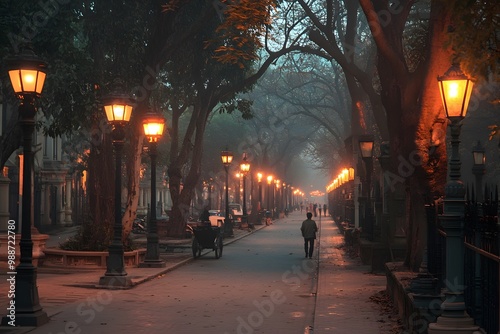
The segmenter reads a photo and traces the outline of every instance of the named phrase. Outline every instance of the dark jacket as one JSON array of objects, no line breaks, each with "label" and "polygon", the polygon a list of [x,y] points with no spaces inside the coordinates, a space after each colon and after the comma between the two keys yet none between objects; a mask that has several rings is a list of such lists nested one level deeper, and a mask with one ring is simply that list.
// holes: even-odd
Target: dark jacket
[{"label": "dark jacket", "polygon": [[209,221],[210,219],[210,215],[208,210],[204,210],[200,216],[200,221]]},{"label": "dark jacket", "polygon": [[307,219],[308,220],[303,221],[301,228],[302,236],[305,238],[312,238],[316,239],[316,233],[318,229],[315,221]]}]

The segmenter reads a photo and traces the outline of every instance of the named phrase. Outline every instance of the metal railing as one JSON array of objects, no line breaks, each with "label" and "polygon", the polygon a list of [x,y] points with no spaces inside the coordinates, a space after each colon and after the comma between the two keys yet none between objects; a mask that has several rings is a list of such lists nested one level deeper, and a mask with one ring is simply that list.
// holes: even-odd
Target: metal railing
[{"label": "metal railing", "polygon": [[[488,333],[499,333],[499,270],[500,264],[499,245],[498,198],[498,189],[494,195],[490,193],[482,203],[477,202],[475,196],[468,194],[465,204],[464,227],[464,298],[467,311],[477,324]],[[441,288],[444,288],[444,280],[446,276],[446,233],[440,228],[438,216],[442,211],[442,200],[438,200],[428,206],[427,215],[429,229],[428,240],[428,271],[437,278]]]}]

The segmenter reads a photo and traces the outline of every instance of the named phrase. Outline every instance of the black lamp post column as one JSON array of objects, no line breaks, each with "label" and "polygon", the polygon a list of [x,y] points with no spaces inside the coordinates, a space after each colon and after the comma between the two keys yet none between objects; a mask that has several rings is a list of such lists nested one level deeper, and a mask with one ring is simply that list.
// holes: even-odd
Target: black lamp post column
[{"label": "black lamp post column", "polygon": [[243,198],[242,196],[243,202],[243,208],[242,206],[243,214],[243,218],[244,216],[246,220],[247,211],[246,200],[246,175],[247,174],[243,173],[242,181],[243,185]]},{"label": "black lamp post column", "polygon": [[226,150],[221,152],[221,156],[222,162],[224,166],[226,174],[226,178],[225,201],[225,210],[224,231],[224,237],[229,237],[233,236],[233,224],[229,217],[229,167],[232,161],[233,157],[232,152]]},{"label": "black lamp post column", "polygon": [[474,326],[474,320],[467,314],[464,299],[464,238],[463,234],[465,210],[465,186],[460,179],[461,175],[460,169],[461,165],[459,151],[461,123],[466,114],[472,87],[472,81],[465,76],[458,65],[453,66],[442,76],[438,80],[444,107],[447,117],[450,121],[451,147],[451,155],[449,165],[449,180],[446,184],[443,212],[439,217],[440,222],[446,233],[446,279],[445,300],[441,305],[442,314],[438,318],[436,322],[429,324],[428,334],[452,333],[473,334],[479,330],[479,326]]},{"label": "black lamp post column", "polygon": [[[48,322],[49,318],[40,305],[37,284],[37,270],[33,263],[33,242],[32,238],[33,214],[33,193],[32,189],[33,183],[33,160],[32,141],[35,124],[36,109],[34,103],[35,98],[40,96],[45,82],[47,64],[39,59],[27,44],[20,54],[7,59],[9,76],[14,92],[20,101],[19,109],[20,121],[19,121],[23,136],[22,140],[24,160],[23,169],[21,236],[19,243],[20,251],[20,264],[15,268],[15,259],[11,259],[10,254],[7,266],[7,281],[11,287],[15,284],[15,297],[11,297],[7,307],[7,313],[2,319],[2,325],[13,326],[39,326]],[[9,232],[15,232],[9,229]]]},{"label": "black lamp post column", "polygon": [[126,273],[124,263],[124,251],[122,239],[122,229],[121,196],[121,176],[122,154],[124,144],[125,134],[123,125],[119,124],[113,124],[112,137],[115,154],[115,200],[114,211],[113,239],[108,248],[109,255],[107,261],[107,269],[104,275],[100,277],[99,285],[110,286],[128,286],[132,284]]},{"label": "black lamp post column", "polygon": [[473,149],[473,156],[474,164],[472,169],[472,173],[473,173],[475,177],[476,191],[476,198],[478,203],[482,203],[484,198],[483,197],[483,184],[482,179],[484,175],[486,170],[485,165],[485,150],[480,141],[478,141],[476,146]]},{"label": "black lamp post column", "polygon": [[446,233],[446,280],[445,301],[441,304],[442,314],[438,319],[436,323],[429,324],[429,333],[433,334],[449,332],[450,327],[459,328],[461,333],[468,331],[472,333],[480,328],[474,325],[474,320],[467,315],[466,311],[463,292],[464,288],[464,247],[463,232],[465,201],[465,187],[463,183],[460,179],[461,175],[460,171],[461,163],[459,155],[459,139],[461,127],[460,119],[452,117],[450,126],[452,151],[449,166],[449,175],[450,179],[445,186],[445,195],[443,213],[439,218]]},{"label": "black lamp post column", "polygon": [[228,170],[229,166],[224,166],[226,175],[225,184],[225,218],[228,222],[229,220],[229,179],[229,172]]},{"label": "black lamp post column", "polygon": [[144,262],[140,264],[140,267],[153,267],[158,268],[166,266],[166,263],[160,259],[159,240],[157,225],[156,200],[156,173],[157,151],[157,142],[150,142],[149,149],[149,154],[151,161],[151,181],[150,185],[151,189],[151,204],[150,217],[147,228],[148,233],[147,236],[147,245],[146,254]]},{"label": "black lamp post column", "polygon": [[208,204],[209,208],[212,208],[212,185],[213,187],[212,182],[213,184],[211,177],[208,183]]},{"label": "black lamp post column", "polygon": [[365,164],[366,172],[366,187],[364,187],[365,194],[364,195],[366,199],[365,210],[365,224],[367,231],[367,236],[369,240],[373,241],[374,237],[374,230],[372,213],[371,202],[371,181],[373,165],[373,161],[371,157],[367,158],[362,158]]},{"label": "black lamp post column", "polygon": [[258,193],[259,191],[258,197],[259,201],[259,205],[258,207],[260,211],[262,204],[262,183],[261,176],[258,180]]},{"label": "black lamp post column", "polygon": [[267,211],[270,211],[270,185],[268,182],[267,189]]},{"label": "black lamp post column", "polygon": [[229,237],[233,236],[233,224],[230,219],[229,212],[229,164],[225,164],[224,166],[226,174],[226,178],[225,183],[226,184],[225,191],[225,211],[224,230],[224,237]]},{"label": "black lamp post column", "polygon": [[366,202],[364,206],[364,226],[362,226],[362,229],[366,229],[366,236],[369,240],[373,240],[373,233],[374,229],[373,222],[371,204],[371,179],[373,167],[373,151],[374,141],[372,135],[363,135],[359,137],[359,146],[362,159],[364,163],[366,172],[365,175],[365,181],[363,185],[363,190],[364,198]]},{"label": "black lamp post column", "polygon": [[240,165],[240,170],[242,175],[243,189],[243,209],[242,207],[243,215],[243,219],[245,219],[245,224],[247,221],[247,215],[246,194],[246,177],[250,170],[250,164],[247,160],[247,154],[243,152],[243,160]]},{"label": "black lamp post column", "polygon": [[9,314],[2,319],[2,325],[8,325],[13,319],[16,326],[39,326],[48,322],[49,318],[39,303],[37,283],[37,269],[33,266],[32,257],[33,246],[31,230],[32,226],[32,172],[33,161],[32,140],[35,123],[35,115],[36,111],[32,96],[25,96],[24,100],[19,107],[19,112],[21,117],[20,124],[23,135],[23,153],[24,157],[23,172],[22,220],[20,245],[20,264],[16,267],[15,272],[12,267],[7,274],[10,278],[14,277],[16,286],[15,309],[15,315],[14,319],[9,318]]}]

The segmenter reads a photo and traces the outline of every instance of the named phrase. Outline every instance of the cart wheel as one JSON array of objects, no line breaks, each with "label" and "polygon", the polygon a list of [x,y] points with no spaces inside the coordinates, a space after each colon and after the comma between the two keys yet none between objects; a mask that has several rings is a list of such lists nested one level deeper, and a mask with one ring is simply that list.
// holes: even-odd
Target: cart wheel
[{"label": "cart wheel", "polygon": [[215,248],[215,255],[216,259],[219,259],[222,255],[223,247],[222,238],[218,238],[217,241],[217,248]]},{"label": "cart wheel", "polygon": [[201,254],[201,250],[199,248],[198,242],[196,238],[197,237],[193,237],[192,244],[192,249],[193,257],[196,258],[200,256]]}]

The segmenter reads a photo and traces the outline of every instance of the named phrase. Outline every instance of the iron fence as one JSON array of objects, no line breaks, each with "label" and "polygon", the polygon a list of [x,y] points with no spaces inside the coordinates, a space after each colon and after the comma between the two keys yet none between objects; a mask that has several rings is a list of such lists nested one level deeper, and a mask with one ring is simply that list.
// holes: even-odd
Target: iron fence
[{"label": "iron fence", "polygon": [[[486,191],[483,202],[478,202],[476,195],[467,193],[467,197],[465,202],[464,229],[464,298],[468,314],[474,319],[475,323],[488,333],[496,334],[499,330],[499,265],[500,261],[499,252],[498,196],[498,189],[496,188],[494,194]],[[428,225],[428,271],[437,278],[441,288],[444,288],[444,280],[446,276],[446,234],[440,226],[438,216],[442,213],[443,207],[442,198],[428,205],[427,215]]]},{"label": "iron fence", "polygon": [[467,198],[465,209],[464,234],[465,251],[464,262],[464,297],[468,314],[474,318],[476,324],[480,325],[487,333],[497,333],[499,329],[499,252],[498,245],[499,241],[498,210],[498,189],[494,195],[486,192],[485,199],[482,203],[478,202],[473,194]]}]

